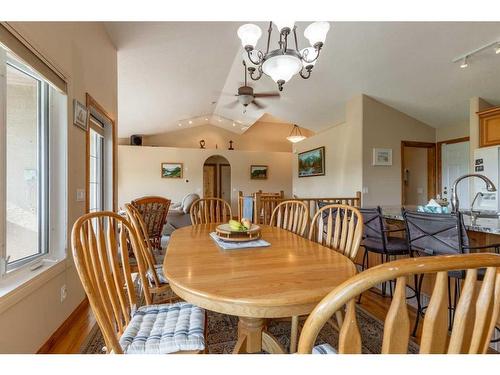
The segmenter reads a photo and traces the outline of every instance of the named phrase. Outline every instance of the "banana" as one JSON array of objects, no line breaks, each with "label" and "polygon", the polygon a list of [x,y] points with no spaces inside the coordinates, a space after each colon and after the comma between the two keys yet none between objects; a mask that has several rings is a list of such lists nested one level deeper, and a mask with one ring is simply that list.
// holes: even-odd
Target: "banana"
[{"label": "banana", "polygon": [[239,231],[245,230],[245,227],[238,221],[234,220],[230,220],[228,224],[232,230]]}]

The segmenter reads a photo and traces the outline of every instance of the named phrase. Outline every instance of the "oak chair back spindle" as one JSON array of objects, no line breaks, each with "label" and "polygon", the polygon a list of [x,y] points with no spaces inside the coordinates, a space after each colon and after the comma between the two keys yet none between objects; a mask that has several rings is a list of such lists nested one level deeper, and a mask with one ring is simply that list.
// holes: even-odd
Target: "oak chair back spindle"
[{"label": "oak chair back spindle", "polygon": [[292,232],[301,236],[304,236],[309,220],[309,213],[306,204],[300,201],[290,200],[279,203],[273,210],[269,224]]},{"label": "oak chair back spindle", "polygon": [[167,215],[171,204],[171,200],[157,196],[148,196],[136,199],[130,203],[139,211],[143,218],[146,226],[149,239],[154,249],[161,250],[161,241],[163,229],[167,221]]},{"label": "oak chair back spindle", "polygon": [[[139,211],[131,204],[125,204],[125,208],[127,215],[129,221],[136,233],[139,244],[138,250],[140,251],[145,262],[145,268],[146,274],[140,279],[147,279],[149,282],[148,286],[143,286],[146,303],[148,305],[153,304],[154,296],[156,294],[162,294],[167,292],[171,292],[169,284],[162,281],[163,274],[160,267],[162,267],[156,261],[148,234],[147,228],[143,218]],[[161,272],[161,277],[159,274]]]},{"label": "oak chair back spindle", "polygon": [[232,219],[232,213],[230,205],[224,200],[219,198],[203,198],[197,200],[192,204],[190,212],[191,221],[193,225],[199,224],[220,223],[224,223]]},{"label": "oak chair back spindle", "polygon": [[107,352],[122,353],[122,349],[119,343],[119,339],[130,321],[132,313],[136,310],[136,296],[130,268],[128,247],[131,247],[137,261],[142,283],[146,286],[144,263],[139,247],[139,241],[134,229],[126,219],[113,212],[93,212],[80,217],[73,226],[71,238],[72,242],[72,251],[76,268],[105,341]]},{"label": "oak chair back spindle", "polygon": [[340,204],[331,204],[323,207],[316,212],[311,222],[309,233],[309,239],[340,252],[352,260],[356,257],[362,238],[364,225],[362,215],[358,209],[354,207]]},{"label": "oak chair back spindle", "polygon": [[[340,309],[347,305],[346,316],[339,335],[339,353],[361,353],[361,340],[355,312],[355,301],[360,294],[383,282],[396,279],[396,287],[392,302],[385,320],[382,350],[382,354],[395,353],[407,353],[410,336],[410,326],[405,291],[408,277],[417,274],[436,274],[436,279],[428,307],[425,315],[420,345],[420,354],[453,354],[464,353],[475,354],[486,353],[499,315],[500,303],[500,255],[489,253],[408,258],[382,264],[367,270],[353,277],[337,287],[320,302],[309,316],[303,327],[298,349],[299,353],[311,353],[318,334],[327,320]],[[458,304],[450,338],[448,338],[448,315],[447,287],[448,271],[466,270],[466,278]],[[485,276],[481,284],[477,284],[477,269],[486,268]]]}]

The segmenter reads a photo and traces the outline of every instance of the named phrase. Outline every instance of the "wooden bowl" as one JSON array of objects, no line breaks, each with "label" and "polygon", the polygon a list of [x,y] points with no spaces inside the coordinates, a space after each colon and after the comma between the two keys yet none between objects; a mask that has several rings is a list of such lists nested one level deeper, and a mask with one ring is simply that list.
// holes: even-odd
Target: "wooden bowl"
[{"label": "wooden bowl", "polygon": [[217,236],[221,239],[225,241],[232,242],[243,242],[255,240],[259,239],[261,236],[261,230],[260,226],[253,224],[250,229],[242,231],[236,231],[230,228],[229,224],[222,224],[217,226],[215,230]]}]

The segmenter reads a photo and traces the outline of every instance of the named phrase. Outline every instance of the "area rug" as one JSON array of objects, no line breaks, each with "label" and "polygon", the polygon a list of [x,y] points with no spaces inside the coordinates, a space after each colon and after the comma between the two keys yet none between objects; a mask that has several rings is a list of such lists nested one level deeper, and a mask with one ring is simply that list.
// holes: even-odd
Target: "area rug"
[{"label": "area rug", "polygon": [[[207,341],[208,349],[210,354],[227,354],[232,352],[237,340],[237,328],[238,318],[236,317],[208,311],[208,322]],[[380,353],[381,349],[383,334],[383,323],[357,305],[357,315],[358,323],[362,339],[362,352],[366,354],[373,354]],[[291,324],[290,320],[270,320],[268,326],[268,331],[277,338],[284,348],[289,349]],[[105,344],[97,324],[91,331],[81,348],[80,353],[85,354],[103,354],[102,349]],[[327,343],[336,348],[338,347],[338,332],[327,323],[318,335],[317,344]],[[417,354],[419,349],[417,344],[410,340],[408,353],[413,354]]]}]

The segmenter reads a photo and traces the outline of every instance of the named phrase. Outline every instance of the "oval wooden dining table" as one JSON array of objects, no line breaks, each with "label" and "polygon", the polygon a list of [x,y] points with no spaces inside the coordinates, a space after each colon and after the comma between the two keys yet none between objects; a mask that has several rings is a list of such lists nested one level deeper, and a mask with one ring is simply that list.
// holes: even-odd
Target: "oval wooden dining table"
[{"label": "oval wooden dining table", "polygon": [[266,331],[266,318],[278,318],[305,315],[309,314],[319,301],[334,288],[356,274],[356,267],[350,259],[333,250],[282,229],[265,225],[261,226],[262,230],[262,238],[270,243],[270,247],[223,250],[208,235],[215,230],[216,224],[201,224],[182,228],[173,232],[163,264],[164,272],[174,292],[184,300],[209,310],[239,317],[238,328],[238,339],[233,353],[257,353],[264,350],[270,353],[284,353],[284,349],[277,339]]}]

